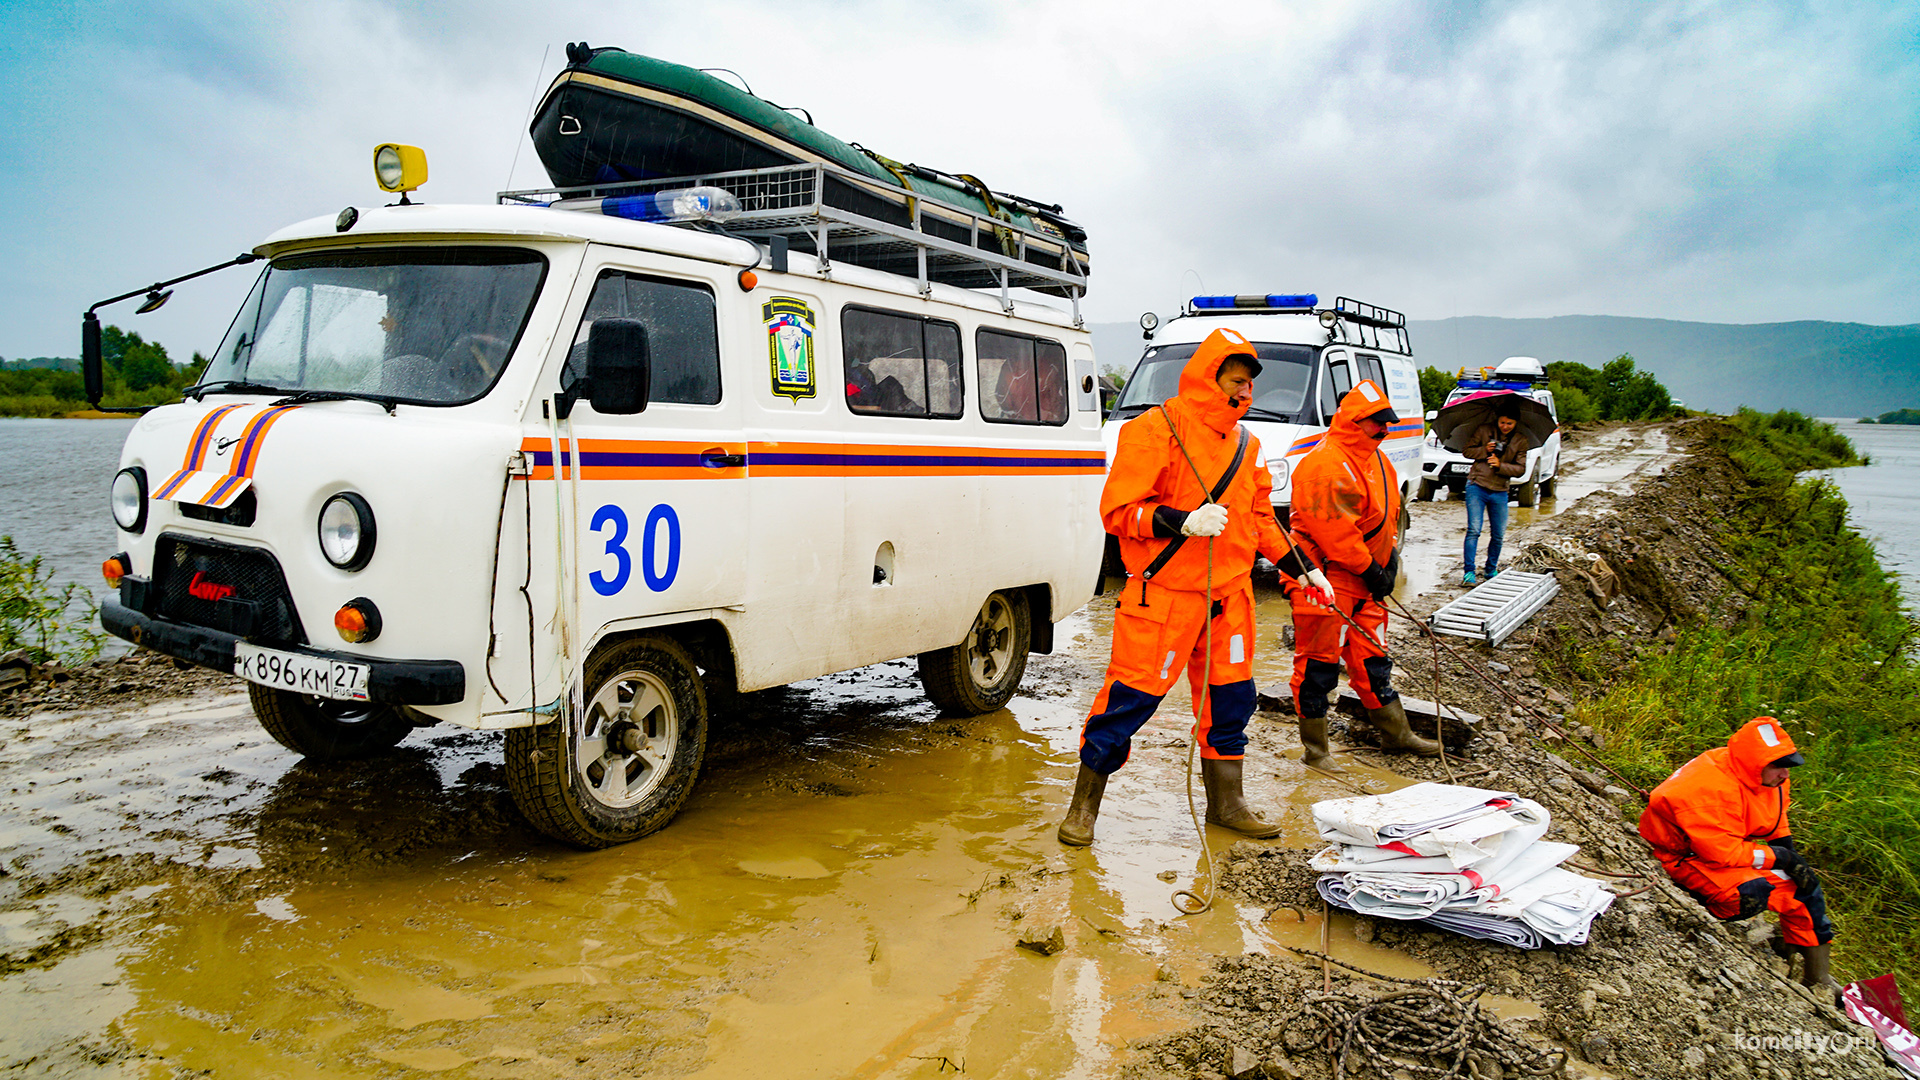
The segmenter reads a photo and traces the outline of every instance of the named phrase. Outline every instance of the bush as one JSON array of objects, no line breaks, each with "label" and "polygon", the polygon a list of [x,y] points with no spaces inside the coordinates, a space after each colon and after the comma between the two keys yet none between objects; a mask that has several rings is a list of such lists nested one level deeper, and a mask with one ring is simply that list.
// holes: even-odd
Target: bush
[{"label": "bush", "polygon": [[1418,375],[1423,408],[1426,412],[1440,409],[1444,404],[1449,393],[1457,384],[1457,377],[1434,367],[1421,368]]},{"label": "bush", "polygon": [[1561,423],[1588,423],[1599,419],[1599,412],[1588,395],[1579,387],[1568,383],[1553,382],[1548,385],[1554,397]]},{"label": "bush", "polygon": [[29,557],[19,551],[10,535],[0,535],[0,654],[23,649],[34,662],[57,660],[72,665],[97,656],[106,635],[91,628],[97,606],[82,587],[72,582],[56,590],[51,584],[52,570],[43,570],[41,556]]}]

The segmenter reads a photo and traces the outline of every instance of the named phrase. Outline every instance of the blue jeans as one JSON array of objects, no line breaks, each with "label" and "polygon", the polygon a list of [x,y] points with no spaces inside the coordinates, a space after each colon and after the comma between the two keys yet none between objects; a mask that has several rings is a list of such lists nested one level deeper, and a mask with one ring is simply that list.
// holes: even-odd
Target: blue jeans
[{"label": "blue jeans", "polygon": [[1485,572],[1490,573],[1498,568],[1509,505],[1509,493],[1504,491],[1492,491],[1470,482],[1465,485],[1463,493],[1467,512],[1467,525],[1464,543],[1464,556],[1466,569],[1471,572],[1474,568],[1483,517],[1489,519],[1490,531]]}]

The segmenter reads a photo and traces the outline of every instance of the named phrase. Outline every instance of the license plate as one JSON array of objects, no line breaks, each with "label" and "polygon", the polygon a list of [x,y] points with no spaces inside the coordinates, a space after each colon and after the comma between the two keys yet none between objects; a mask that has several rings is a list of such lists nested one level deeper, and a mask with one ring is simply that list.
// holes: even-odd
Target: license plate
[{"label": "license plate", "polygon": [[236,643],[234,673],[246,680],[267,686],[330,699],[360,701],[368,701],[369,666],[329,660],[258,647],[243,642]]}]

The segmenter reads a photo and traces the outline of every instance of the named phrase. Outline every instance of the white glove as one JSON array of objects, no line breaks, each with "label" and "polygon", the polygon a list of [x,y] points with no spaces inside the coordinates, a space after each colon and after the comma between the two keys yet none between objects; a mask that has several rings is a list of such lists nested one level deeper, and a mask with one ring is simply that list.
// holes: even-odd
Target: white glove
[{"label": "white glove", "polygon": [[1216,537],[1224,532],[1228,519],[1228,512],[1226,508],[1216,503],[1208,503],[1188,514],[1182,525],[1182,534],[1190,536]]},{"label": "white glove", "polygon": [[1321,570],[1314,568],[1309,570],[1298,579],[1307,599],[1323,607],[1332,607],[1334,603],[1334,595],[1328,580]]}]

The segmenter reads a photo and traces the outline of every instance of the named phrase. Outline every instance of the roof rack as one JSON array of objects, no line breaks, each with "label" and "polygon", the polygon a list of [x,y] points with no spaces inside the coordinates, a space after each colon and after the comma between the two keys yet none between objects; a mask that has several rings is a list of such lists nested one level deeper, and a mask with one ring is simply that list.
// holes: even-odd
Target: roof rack
[{"label": "roof rack", "polygon": [[[924,296],[934,281],[972,289],[999,288],[1001,308],[1012,313],[1011,288],[1025,288],[1070,298],[1075,326],[1084,325],[1078,300],[1087,287],[1083,258],[1064,239],[893,186],[829,163],[814,163],[575,187],[550,187],[499,192],[500,204],[547,205],[562,199],[622,197],[696,186],[723,187],[738,199],[742,209],[721,228],[728,234],[765,242],[777,259],[782,246],[812,253],[820,260],[822,272],[831,275],[831,254],[843,252],[847,262],[916,279]],[[907,224],[894,224],[826,202],[830,180],[901,214]],[[946,236],[922,228],[930,215]],[[1057,266],[1033,260],[1057,257]]]},{"label": "roof rack", "polygon": [[1328,326],[1329,339],[1411,356],[1405,316],[1399,312],[1339,296],[1333,307],[1322,314],[1322,322]]}]

